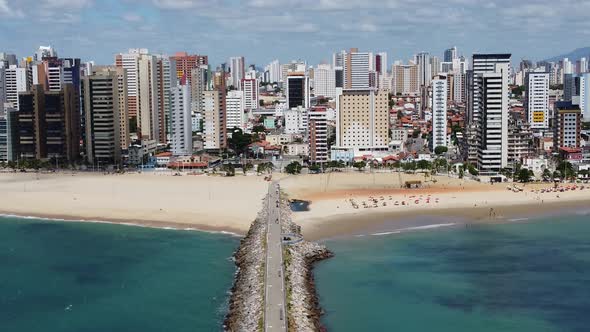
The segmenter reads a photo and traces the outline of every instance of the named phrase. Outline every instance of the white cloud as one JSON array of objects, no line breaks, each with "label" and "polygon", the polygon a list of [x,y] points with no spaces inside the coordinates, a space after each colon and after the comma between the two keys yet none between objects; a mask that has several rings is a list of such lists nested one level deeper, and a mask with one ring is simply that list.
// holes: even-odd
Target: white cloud
[{"label": "white cloud", "polygon": [[217,0],[208,0],[210,1],[204,0],[152,0],[153,4],[157,7],[164,9],[185,9],[192,8],[198,6],[204,5],[213,6],[217,5],[220,2]]},{"label": "white cloud", "polygon": [[84,8],[92,5],[93,1],[91,0],[42,0],[41,2],[44,7],[51,9],[71,9],[76,10]]},{"label": "white cloud", "polygon": [[0,0],[0,16],[15,17],[19,18],[24,16],[22,11],[18,9],[14,9],[10,7],[7,1],[8,0]]},{"label": "white cloud", "polygon": [[143,20],[143,17],[140,15],[133,13],[127,13],[122,16],[122,19],[128,22],[134,22],[132,23],[144,21]]}]

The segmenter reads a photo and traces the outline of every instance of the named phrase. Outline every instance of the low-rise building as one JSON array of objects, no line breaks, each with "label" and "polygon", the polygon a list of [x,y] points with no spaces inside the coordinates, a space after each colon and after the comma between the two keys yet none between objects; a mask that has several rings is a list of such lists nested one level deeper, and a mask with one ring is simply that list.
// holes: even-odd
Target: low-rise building
[{"label": "low-rise building", "polygon": [[302,143],[290,143],[286,145],[285,146],[285,155],[290,156],[308,156],[309,154],[309,148],[308,144]]}]

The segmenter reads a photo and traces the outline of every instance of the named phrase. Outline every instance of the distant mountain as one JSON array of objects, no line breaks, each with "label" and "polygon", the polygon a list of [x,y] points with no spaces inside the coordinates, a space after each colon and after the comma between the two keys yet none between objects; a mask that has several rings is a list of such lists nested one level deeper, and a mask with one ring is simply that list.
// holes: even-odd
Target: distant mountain
[{"label": "distant mountain", "polygon": [[578,60],[583,57],[590,58],[590,47],[585,47],[583,48],[579,48],[569,53],[553,57],[545,60],[545,61],[552,62],[556,62],[560,61],[564,58],[568,58],[571,62],[574,62]]}]

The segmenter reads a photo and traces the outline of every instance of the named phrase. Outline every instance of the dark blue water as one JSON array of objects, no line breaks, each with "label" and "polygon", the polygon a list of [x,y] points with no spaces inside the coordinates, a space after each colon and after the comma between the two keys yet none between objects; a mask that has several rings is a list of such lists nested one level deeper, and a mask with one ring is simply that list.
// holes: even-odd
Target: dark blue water
[{"label": "dark blue water", "polygon": [[372,236],[327,242],[328,247],[336,253],[335,258],[320,263],[315,272],[322,307],[327,311],[323,321],[330,331],[520,331],[590,331],[590,217],[586,215],[537,220],[523,223],[440,229],[383,236]]},{"label": "dark blue water", "polygon": [[0,218],[0,331],[14,332],[43,331],[60,332],[93,331],[220,331],[234,274],[234,264],[228,259],[239,243],[238,239],[230,236],[193,232],[160,230],[116,225],[53,222],[8,218]]}]

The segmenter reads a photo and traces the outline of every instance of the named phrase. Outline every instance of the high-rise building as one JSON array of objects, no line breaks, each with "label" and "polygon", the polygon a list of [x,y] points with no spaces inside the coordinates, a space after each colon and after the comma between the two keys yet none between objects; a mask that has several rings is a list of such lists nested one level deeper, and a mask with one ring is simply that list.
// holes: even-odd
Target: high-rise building
[{"label": "high-rise building", "polygon": [[242,79],[241,84],[241,91],[243,91],[243,109],[249,109],[251,110],[259,108],[259,96],[258,91],[259,81],[254,77],[252,78],[248,78]]},{"label": "high-rise building", "polygon": [[156,56],[147,54],[141,54],[138,59],[138,100],[139,104],[137,116],[138,136],[142,139],[155,140],[161,143],[166,143],[166,139],[162,134],[166,130],[160,126],[163,122],[161,108],[160,93],[161,89],[159,77],[160,72],[158,60]]},{"label": "high-rise building", "polygon": [[82,92],[83,90],[84,143],[85,157],[88,163],[93,164],[119,164],[121,161],[121,140],[120,127],[121,111],[126,111],[118,109],[120,105],[119,94],[119,76],[116,71],[103,70],[105,71],[97,71],[93,74],[83,78]]},{"label": "high-rise building", "polygon": [[288,74],[286,81],[286,93],[287,109],[296,108],[300,106],[306,108],[310,108],[310,90],[309,77],[305,73],[301,72],[292,72]]},{"label": "high-rise building", "polygon": [[432,107],[432,146],[433,152],[438,146],[448,147],[447,136],[447,76],[442,76],[432,80],[432,97],[431,101]]},{"label": "high-rise building", "polygon": [[581,141],[581,112],[579,107],[567,101],[555,102],[554,123],[554,151],[557,151],[561,148],[567,147],[572,148],[579,148]]},{"label": "high-rise building", "polygon": [[0,53],[0,68],[8,68],[13,65],[18,65],[18,62],[15,54],[9,54],[1,52]]},{"label": "high-rise building", "polygon": [[[141,55],[148,55],[148,49],[131,49],[126,53],[116,55],[115,60],[116,66],[125,69],[127,85],[128,111],[130,119],[131,118],[137,119],[139,108],[139,59]],[[134,131],[134,127],[130,129]],[[139,126],[139,121],[136,122]]]},{"label": "high-rise building", "polygon": [[416,63],[418,67],[418,72],[419,86],[421,87],[425,86],[429,86],[432,78],[432,75],[430,59],[430,54],[426,52],[421,52],[416,55]]},{"label": "high-rise building", "polygon": [[8,104],[9,103],[18,110],[20,106],[19,105],[19,93],[27,91],[27,83],[26,68],[20,68],[14,65],[4,70],[4,78],[5,100]]},{"label": "high-rise building", "polygon": [[410,95],[416,95],[420,92],[419,83],[419,77],[418,66],[414,64],[407,65],[393,65],[392,71],[393,79],[393,94]]},{"label": "high-rise building", "polygon": [[45,58],[50,57],[57,57],[58,55],[54,48],[50,46],[40,46],[35,54],[34,59],[36,61],[41,61]]},{"label": "high-rise building", "polygon": [[430,59],[430,63],[431,69],[430,68],[431,73],[431,77],[433,77],[439,74],[441,66],[440,60],[438,57],[434,56],[433,55]]},{"label": "high-rise building", "polygon": [[[478,86],[480,81],[475,77],[487,72],[494,72],[498,64],[506,64],[510,65],[511,54],[474,54],[472,60],[472,68],[469,72],[467,77],[468,81],[467,98],[467,123],[477,125],[479,122],[480,107],[481,103],[479,92],[481,91]],[[508,72],[510,72],[510,68],[509,66]]]},{"label": "high-rise building", "polygon": [[245,77],[245,62],[244,57],[231,57],[229,61],[230,65],[231,81],[231,85],[236,89],[240,89],[240,84],[241,80]]},{"label": "high-rise building", "polygon": [[308,128],[308,112],[306,108],[299,106],[298,107],[290,109],[284,111],[285,127],[285,134],[300,134],[306,132]]},{"label": "high-rise building", "polygon": [[501,169],[507,167],[508,163],[508,129],[509,107],[509,85],[510,67],[509,63],[497,63],[493,65],[493,70],[484,72],[480,74],[475,75],[476,84],[478,91],[480,106],[478,116],[479,123],[477,127],[478,157],[478,168],[480,175],[496,175],[500,173]]},{"label": "high-rise building", "polygon": [[575,96],[579,95],[579,91],[577,91],[575,83],[576,77],[575,78],[573,74],[565,74],[563,78],[563,100],[566,101],[572,101],[574,96]]},{"label": "high-rise building", "polygon": [[174,156],[192,155],[193,149],[192,129],[191,110],[191,88],[187,84],[175,86],[172,91],[171,137],[171,142],[172,152]]},{"label": "high-rise building", "polygon": [[203,91],[204,115],[204,148],[210,150],[218,150],[226,147],[226,121],[225,98],[225,94],[219,90]]},{"label": "high-rise building", "polygon": [[455,59],[457,58],[457,49],[456,47],[452,47],[452,48],[445,50],[444,55],[444,62],[451,62]]},{"label": "high-rise building", "polygon": [[203,92],[210,89],[210,74],[207,66],[202,65],[195,68],[193,68],[191,72],[191,89],[192,103],[191,107],[193,115],[198,114],[202,116],[204,112],[203,101]]},{"label": "high-rise building", "polygon": [[344,85],[344,89],[366,89],[370,87],[369,80],[370,65],[372,61],[372,54],[367,52],[359,52],[357,48],[352,48],[348,54],[346,52],[343,67]]},{"label": "high-rise building", "polygon": [[335,72],[333,68],[329,65],[325,64],[321,64],[316,67],[314,74],[314,92],[315,96],[323,96],[329,98],[335,98],[336,94],[336,85]]},{"label": "high-rise building", "polygon": [[29,92],[19,93],[18,130],[16,146],[18,159],[38,159],[55,158],[72,162],[77,161],[79,157],[80,139],[80,115],[78,107],[79,101],[78,93],[71,84],[65,84],[62,91],[45,91],[41,85],[34,85]]},{"label": "high-rise building", "polygon": [[242,129],[244,129],[243,121],[245,104],[244,103],[244,91],[228,91],[226,98],[226,127],[229,131],[235,127]]},{"label": "high-rise building", "polygon": [[576,91],[579,91],[579,104],[582,115],[585,121],[590,121],[590,73],[584,73],[578,77]]},{"label": "high-rise building", "polygon": [[16,154],[15,145],[16,141],[17,129],[18,113],[16,109],[12,107],[0,112],[0,162],[17,161]]},{"label": "high-rise building", "polygon": [[312,107],[308,113],[308,128],[309,135],[308,139],[309,145],[309,159],[311,163],[325,163],[329,160],[328,137],[327,110],[325,107]]},{"label": "high-rise building", "polygon": [[267,69],[269,73],[269,78],[268,83],[277,83],[282,81],[281,72],[281,67],[279,61],[280,60],[273,60],[267,67]]},{"label": "high-rise building", "polygon": [[453,82],[454,86],[453,91],[453,100],[458,103],[465,103],[466,101],[466,74],[455,73],[454,75],[453,73]]},{"label": "high-rise building", "polygon": [[387,53],[385,52],[380,52],[375,55],[374,68],[375,66],[374,70],[381,76],[386,74],[387,72],[388,64],[387,57]]},{"label": "high-rise building", "polygon": [[78,91],[80,87],[80,71],[81,73],[80,59],[68,58],[63,59],[55,57],[44,57],[43,60],[31,66],[31,76],[32,80],[31,84],[39,84],[43,86],[46,91],[61,91],[63,84],[73,84]]},{"label": "high-rise building", "polygon": [[339,96],[336,125],[336,146],[340,148],[345,148],[352,149],[355,155],[361,155],[376,152],[385,152],[388,150],[389,136],[389,103],[387,91],[370,89],[359,89],[357,90],[343,90]]},{"label": "high-rise building", "polygon": [[531,71],[526,74],[525,82],[526,92],[524,104],[528,122],[532,130],[539,129],[549,129],[549,73],[545,72],[539,72]]},{"label": "high-rise building", "polygon": [[186,52],[178,52],[174,54],[176,55],[170,57],[170,61],[175,65],[176,78],[179,82],[183,80],[190,86],[192,82],[192,76],[191,74],[193,69],[203,65],[208,65],[208,57],[205,55],[190,55]]}]

